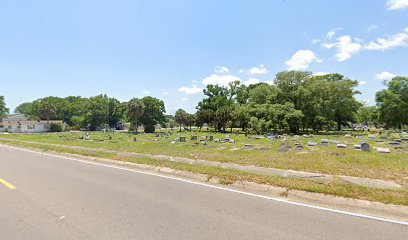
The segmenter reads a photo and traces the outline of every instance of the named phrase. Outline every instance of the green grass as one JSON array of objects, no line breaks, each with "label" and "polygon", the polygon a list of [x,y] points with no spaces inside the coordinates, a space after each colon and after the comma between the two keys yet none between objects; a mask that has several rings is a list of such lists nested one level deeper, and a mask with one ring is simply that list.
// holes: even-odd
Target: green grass
[{"label": "green grass", "polygon": [[[13,139],[43,143],[61,144],[68,146],[79,146],[89,148],[141,153],[172,156],[223,162],[230,162],[245,165],[251,165],[323,173],[327,174],[374,178],[393,181],[408,186],[408,157],[407,150],[393,149],[391,154],[384,154],[373,152],[365,152],[348,149],[338,149],[332,144],[326,147],[321,146],[309,148],[305,146],[308,141],[314,141],[320,143],[321,138],[333,139],[352,144],[356,143],[361,139],[330,136],[316,136],[307,139],[300,137],[305,147],[303,151],[291,150],[285,153],[277,152],[281,144],[281,140],[275,140],[272,145],[267,139],[254,140],[243,135],[232,134],[231,138],[237,141],[233,144],[208,142],[208,146],[191,146],[190,137],[192,133],[182,133],[181,136],[186,136],[187,142],[173,144],[169,143],[179,136],[177,132],[166,138],[156,139],[154,134],[144,134],[136,135],[125,133],[119,133],[111,134],[113,140],[108,140],[108,134],[100,133],[92,133],[91,140],[80,140],[79,136],[85,133],[56,133],[54,134],[18,134],[0,135],[0,138]],[[387,143],[376,143],[369,140],[371,146],[389,147]],[[253,144],[252,151],[244,148],[244,143]],[[200,138],[205,135],[209,137],[210,133],[194,133]],[[224,138],[225,134],[216,133],[213,138]],[[136,142],[132,141],[135,136],[139,140]],[[403,143],[403,147],[407,147],[408,143]]]},{"label": "green grass", "polygon": [[253,182],[286,188],[281,195],[283,196],[287,195],[287,190],[292,189],[301,190],[311,192],[327,194],[344,197],[360,199],[398,205],[408,205],[408,190],[392,190],[378,189],[366,187],[347,184],[337,179],[331,182],[327,183],[305,179],[291,178],[286,178],[249,173],[244,171],[232,170],[223,168],[198,165],[194,165],[163,160],[158,160],[146,157],[135,157],[125,156],[113,153],[108,153],[96,150],[92,151],[68,147],[46,145],[39,143],[29,143],[6,141],[1,142],[22,147],[45,151],[51,151],[61,153],[73,154],[98,158],[104,158],[160,167],[166,167],[177,170],[208,175],[208,179],[216,177],[220,178],[219,183],[228,185],[240,180]]}]

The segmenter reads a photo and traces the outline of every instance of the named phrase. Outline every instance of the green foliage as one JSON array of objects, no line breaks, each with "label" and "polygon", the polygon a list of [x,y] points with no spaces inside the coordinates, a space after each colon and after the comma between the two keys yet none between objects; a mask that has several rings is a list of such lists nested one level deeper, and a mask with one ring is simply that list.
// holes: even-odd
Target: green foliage
[{"label": "green foliage", "polygon": [[155,131],[155,125],[164,123],[166,118],[165,117],[165,110],[164,103],[162,100],[149,96],[142,98],[144,105],[145,106],[143,115],[140,118],[141,122],[144,126],[145,130],[145,132],[150,133]]},{"label": "green foliage", "polygon": [[0,96],[0,121],[4,118],[9,111],[8,107],[7,109],[5,103],[4,96]]},{"label": "green foliage", "polygon": [[403,125],[408,124],[408,77],[395,77],[390,81],[385,83],[387,89],[377,92],[376,96],[376,100],[379,110],[379,114],[380,120],[386,124],[386,127],[390,127],[397,128],[401,129]]},{"label": "green foliage", "polygon": [[62,132],[62,124],[60,123],[51,123],[50,126],[50,132]]},{"label": "green foliage", "polygon": [[144,103],[141,99],[133,98],[128,102],[127,111],[128,120],[130,121],[130,131],[135,131],[137,134],[137,129],[140,125],[141,123],[140,118],[144,113],[145,107]]}]

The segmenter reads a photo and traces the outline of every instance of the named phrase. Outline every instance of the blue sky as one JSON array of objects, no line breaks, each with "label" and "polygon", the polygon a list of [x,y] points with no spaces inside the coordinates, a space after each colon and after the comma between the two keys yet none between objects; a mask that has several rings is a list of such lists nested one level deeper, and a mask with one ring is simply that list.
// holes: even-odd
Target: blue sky
[{"label": "blue sky", "polygon": [[166,111],[173,114],[178,107],[192,112],[202,96],[201,89],[208,83],[225,84],[229,81],[239,79],[247,84],[259,81],[266,82],[273,80],[277,72],[289,69],[312,71],[316,73],[338,72],[361,82],[359,89],[362,93],[358,98],[373,105],[375,92],[383,88],[382,81],[396,75],[408,75],[408,0],[361,0],[355,1],[333,0],[188,0],[156,1],[92,0],[38,1],[0,1],[0,95],[5,95],[7,106],[13,110],[20,103],[51,95],[60,97],[72,95],[91,96],[104,93],[124,101],[133,97],[154,96],[166,101]]}]

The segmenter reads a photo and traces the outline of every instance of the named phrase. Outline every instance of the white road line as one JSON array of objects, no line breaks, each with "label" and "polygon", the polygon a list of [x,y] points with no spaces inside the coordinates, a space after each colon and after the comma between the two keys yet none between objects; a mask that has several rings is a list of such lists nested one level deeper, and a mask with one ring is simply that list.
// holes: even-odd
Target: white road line
[{"label": "white road line", "polygon": [[122,170],[163,178],[170,179],[187,183],[192,184],[203,186],[220,190],[227,191],[260,198],[289,204],[299,206],[315,209],[336,213],[367,219],[397,224],[406,225],[408,226],[408,222],[395,220],[372,216],[361,214],[340,210],[323,207],[291,201],[283,199],[266,196],[247,192],[221,187],[199,182],[192,181],[175,177],[167,176],[155,173],[148,172],[117,166],[107,164],[99,163],[63,156],[35,151],[17,147],[6,145],[0,144],[0,146],[28,152],[48,156],[79,162],[89,164]]}]

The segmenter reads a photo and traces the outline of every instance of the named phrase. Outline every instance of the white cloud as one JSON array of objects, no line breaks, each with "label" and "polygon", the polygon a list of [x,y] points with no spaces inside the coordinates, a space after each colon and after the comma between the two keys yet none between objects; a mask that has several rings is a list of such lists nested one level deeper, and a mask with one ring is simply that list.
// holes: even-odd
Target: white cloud
[{"label": "white cloud", "polygon": [[391,73],[386,71],[382,71],[384,72],[381,72],[377,74],[376,73],[376,78],[379,80],[389,80],[397,76],[396,75],[396,74]]},{"label": "white cloud", "polygon": [[400,10],[406,8],[408,8],[408,0],[390,0],[386,3],[387,9],[388,10]]},{"label": "white cloud", "polygon": [[336,51],[335,57],[337,61],[344,61],[350,58],[355,54],[360,51],[363,47],[357,40],[353,41],[352,37],[348,35],[344,35],[336,39],[337,41],[334,43],[326,43],[322,45],[323,47],[329,49],[334,48],[338,49]]},{"label": "white cloud", "polygon": [[188,98],[182,98],[182,101],[188,101],[190,99]]},{"label": "white cloud", "polygon": [[313,51],[309,50],[298,50],[291,58],[291,59],[285,62],[288,67],[288,70],[304,70],[308,68],[309,64],[313,63],[314,62],[321,62],[321,60],[317,57]]},{"label": "white cloud", "polygon": [[247,86],[248,86],[252,84],[255,84],[260,83],[260,80],[255,78],[250,78],[242,83]]},{"label": "white cloud", "polygon": [[323,76],[331,73],[329,72],[325,72],[319,71],[321,72],[317,72],[313,73],[313,76]]},{"label": "white cloud", "polygon": [[326,34],[326,38],[329,39],[331,39],[335,36],[336,32],[334,31],[330,31]]},{"label": "white cloud", "polygon": [[271,81],[266,81],[264,82],[270,85],[274,85],[275,81],[274,83],[274,80],[269,80]]},{"label": "white cloud", "polygon": [[190,88],[188,87],[182,87],[178,89],[178,91],[188,95],[197,94],[203,92],[203,89],[196,86],[196,85],[192,85],[194,86]]},{"label": "white cloud", "polygon": [[376,30],[380,27],[376,24],[373,24],[369,25],[366,29],[367,32],[371,32]]},{"label": "white cloud", "polygon": [[263,64],[258,65],[260,66],[250,68],[248,71],[248,72],[250,75],[259,74],[267,74],[268,72],[268,71]]},{"label": "white cloud", "polygon": [[169,95],[169,92],[162,92],[163,95]]},{"label": "white cloud", "polygon": [[365,81],[362,81],[358,82],[358,85],[363,86],[361,85],[366,85],[368,83]]},{"label": "white cloud", "polygon": [[143,93],[146,94],[150,94],[151,92],[147,90],[144,90]]},{"label": "white cloud", "polygon": [[235,76],[231,75],[222,75],[212,74],[212,75],[202,80],[202,84],[206,85],[213,84],[211,85],[229,86],[227,85],[231,82],[237,81],[241,81],[241,79]]},{"label": "white cloud", "polygon": [[401,32],[389,37],[385,38],[379,38],[375,41],[374,42],[370,42],[366,47],[367,50],[376,50],[383,51],[398,47],[407,46],[408,44],[408,28],[407,28]]},{"label": "white cloud", "polygon": [[214,70],[216,73],[221,73],[221,74],[225,73],[229,73],[229,69],[227,67],[223,66],[216,66]]},{"label": "white cloud", "polygon": [[321,39],[313,39],[311,43],[313,44],[317,44],[317,43],[321,42]]}]

